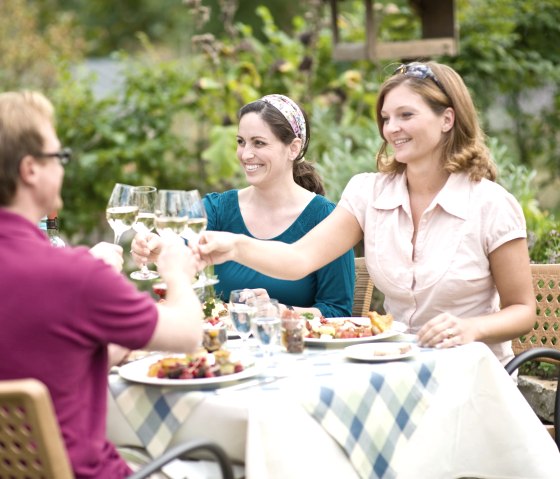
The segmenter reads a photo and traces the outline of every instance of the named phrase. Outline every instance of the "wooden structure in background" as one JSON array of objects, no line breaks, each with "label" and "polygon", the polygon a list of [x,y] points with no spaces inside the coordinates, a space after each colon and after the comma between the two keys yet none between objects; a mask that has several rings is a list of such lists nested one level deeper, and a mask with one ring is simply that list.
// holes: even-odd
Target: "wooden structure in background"
[{"label": "wooden structure in background", "polygon": [[376,61],[382,59],[409,59],[424,58],[436,55],[456,55],[458,51],[458,34],[455,19],[455,0],[410,0],[412,7],[417,11],[421,21],[423,38],[409,41],[383,42],[377,41],[377,24],[375,16],[374,0],[364,0],[365,12],[365,43],[341,43],[338,27],[338,4],[345,0],[327,0],[330,4],[334,44],[333,53],[333,59],[342,61],[365,60]]}]

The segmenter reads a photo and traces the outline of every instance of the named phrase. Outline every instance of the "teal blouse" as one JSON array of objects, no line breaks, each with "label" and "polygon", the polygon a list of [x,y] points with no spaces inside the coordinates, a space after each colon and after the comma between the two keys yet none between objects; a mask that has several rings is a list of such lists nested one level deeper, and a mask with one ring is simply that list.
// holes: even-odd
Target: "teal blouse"
[{"label": "teal blouse", "polygon": [[[354,268],[354,255],[352,249],[342,256],[315,272],[299,280],[293,281],[276,279],[232,261],[214,267],[220,281],[215,288],[218,296],[227,302],[231,290],[245,288],[265,288],[271,298],[276,298],[282,304],[304,307],[317,307],[325,317],[344,317],[351,316],[353,300],[355,275]],[[240,211],[238,199],[238,190],[231,190],[223,193],[209,193],[204,199],[208,217],[208,230],[225,231],[252,236],[245,224]],[[292,243],[298,240],[333,211],[336,205],[320,195],[316,195],[290,227],[272,240]]]}]

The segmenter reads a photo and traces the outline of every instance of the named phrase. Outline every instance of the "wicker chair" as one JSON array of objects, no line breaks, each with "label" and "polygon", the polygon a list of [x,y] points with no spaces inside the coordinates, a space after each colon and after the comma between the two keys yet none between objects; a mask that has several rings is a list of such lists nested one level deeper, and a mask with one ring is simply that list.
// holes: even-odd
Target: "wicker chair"
[{"label": "wicker chair", "polygon": [[[15,479],[40,479],[44,478],[69,479],[74,478],[55,415],[48,389],[43,383],[35,379],[0,380],[0,477],[7,477]],[[139,471],[131,475],[129,479],[144,479],[168,463],[184,454],[204,450],[217,458],[224,479],[234,479],[232,466],[227,456],[217,444],[206,441],[189,441],[170,450],[144,467]]]},{"label": "wicker chair", "polygon": [[364,257],[355,257],[355,286],[354,299],[352,313],[353,317],[361,317],[366,316],[370,310],[373,292],[374,288],[374,284],[367,270]]},{"label": "wicker chair", "polygon": [[[518,368],[527,361],[536,360],[560,364],[560,264],[532,264],[531,267],[536,304],[536,320],[532,330],[528,333],[512,341],[512,346],[516,357],[506,365],[506,370],[510,375]],[[554,426],[546,426],[548,430],[554,439],[560,450],[560,390],[557,385],[555,401]]]},{"label": "wicker chair", "polygon": [[532,330],[528,333],[512,341],[512,345],[515,355],[519,355],[525,351],[537,347],[545,347],[555,349],[560,351],[560,264],[532,264],[531,268],[533,280],[533,284],[536,301],[536,320]]}]

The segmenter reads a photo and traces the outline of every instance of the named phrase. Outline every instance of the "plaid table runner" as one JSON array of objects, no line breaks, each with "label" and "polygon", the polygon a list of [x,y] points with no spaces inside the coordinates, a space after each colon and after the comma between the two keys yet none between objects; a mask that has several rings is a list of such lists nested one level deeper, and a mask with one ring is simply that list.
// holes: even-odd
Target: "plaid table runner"
[{"label": "plaid table runner", "polygon": [[175,432],[204,397],[204,393],[199,391],[187,391],[175,388],[131,384],[114,374],[109,376],[109,384],[110,390],[119,408],[126,418],[148,452],[153,457],[158,456],[165,451]]},{"label": "plaid table runner", "polygon": [[302,402],[306,409],[338,443],[342,446],[359,475],[365,479],[391,479],[396,477],[396,472],[391,466],[391,460],[396,450],[407,443],[429,405],[431,398],[437,387],[437,381],[434,374],[435,361],[427,355],[423,360],[411,361],[370,366],[366,369],[356,370],[351,374],[337,374],[326,384],[317,385],[316,389],[307,392]]}]

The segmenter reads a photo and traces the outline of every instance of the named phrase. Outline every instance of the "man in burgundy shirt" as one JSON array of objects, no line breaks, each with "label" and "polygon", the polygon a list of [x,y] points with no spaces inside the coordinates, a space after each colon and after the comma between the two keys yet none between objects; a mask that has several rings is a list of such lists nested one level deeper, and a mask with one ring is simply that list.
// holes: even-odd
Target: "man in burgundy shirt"
[{"label": "man in burgundy shirt", "polygon": [[41,217],[62,207],[61,190],[64,173],[63,163],[69,159],[63,152],[54,127],[53,106],[42,94],[30,92],[0,93],[0,289],[2,296],[0,307],[0,379],[35,378],[45,383],[51,394],[62,433],[76,478],[118,479],[126,477],[131,471],[105,436],[108,358],[109,345],[129,349],[146,349],[192,352],[202,340],[201,305],[190,284],[196,270],[196,260],[180,240],[169,242],[158,262],[159,270],[168,287],[166,304],[156,304],[149,295],[140,292],[124,277],[116,272],[122,266],[122,250],[120,246],[103,243],[90,250],[83,248],[54,248],[37,226]]}]

